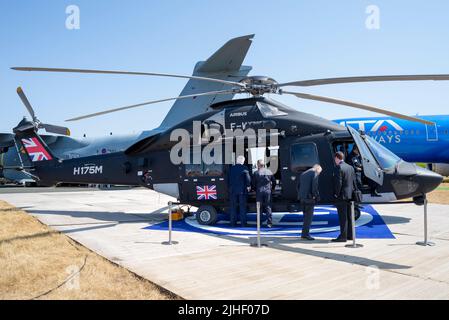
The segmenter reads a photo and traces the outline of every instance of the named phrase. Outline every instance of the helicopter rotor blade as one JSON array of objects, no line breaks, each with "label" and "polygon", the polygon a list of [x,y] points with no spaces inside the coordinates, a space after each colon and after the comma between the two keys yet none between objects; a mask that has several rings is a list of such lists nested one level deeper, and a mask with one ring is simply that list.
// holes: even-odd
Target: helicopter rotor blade
[{"label": "helicopter rotor blade", "polygon": [[278,87],[293,86],[305,87],[335,84],[353,83],[374,82],[399,81],[442,81],[449,80],[449,74],[435,74],[431,75],[395,75],[373,76],[344,77],[335,78],[319,79],[296,81],[279,84]]},{"label": "helicopter rotor blade", "polygon": [[66,127],[48,124],[40,123],[38,128],[42,128],[46,130],[46,132],[51,133],[59,134],[61,135],[70,136],[70,129]]},{"label": "helicopter rotor blade", "polygon": [[232,86],[236,86],[244,88],[246,86],[238,82],[224,80],[212,78],[196,76],[190,76],[174,74],[159,73],[147,72],[119,71],[103,70],[79,69],[53,68],[27,67],[12,67],[11,70],[22,71],[45,72],[73,73],[96,74],[107,74],[130,75],[148,76],[167,77],[176,78],[191,79],[203,81],[213,82],[220,83]]},{"label": "helicopter rotor blade", "polygon": [[346,106],[359,109],[365,110],[382,114],[402,119],[406,120],[420,123],[428,125],[434,125],[434,123],[429,121],[409,116],[394,112],[379,108],[363,104],[332,98],[327,97],[308,94],[294,92],[282,91],[282,94],[288,94],[293,95],[301,99],[311,100],[329,103]]},{"label": "helicopter rotor blade", "polygon": [[212,91],[208,92],[189,95],[175,97],[151,101],[138,104],[111,109],[102,111],[73,118],[65,120],[69,122],[81,120],[115,112],[134,108],[147,105],[159,103],[174,100],[192,98],[203,96],[217,95],[226,94],[234,94],[239,93],[240,89],[238,88],[236,89],[228,90]]},{"label": "helicopter rotor blade", "polygon": [[17,89],[17,93],[34,121],[36,120],[36,116],[34,110],[31,105],[29,101],[26,96],[21,87],[18,87]]}]

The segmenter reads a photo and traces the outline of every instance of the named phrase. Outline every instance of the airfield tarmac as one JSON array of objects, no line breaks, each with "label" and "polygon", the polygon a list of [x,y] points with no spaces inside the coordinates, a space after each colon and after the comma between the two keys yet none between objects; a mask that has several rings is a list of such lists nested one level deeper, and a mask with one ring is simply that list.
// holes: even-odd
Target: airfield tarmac
[{"label": "airfield tarmac", "polygon": [[314,242],[304,242],[295,237],[264,237],[263,241],[270,245],[265,248],[253,248],[248,245],[255,241],[253,236],[239,236],[192,232],[173,232],[173,239],[180,243],[172,246],[160,244],[168,238],[167,230],[146,229],[167,219],[167,202],[174,199],[154,192],[142,189],[101,191],[94,189],[35,189],[33,194],[25,193],[20,189],[0,190],[0,199],[26,211],[54,229],[58,230],[99,254],[183,298],[190,299],[449,299],[449,205],[429,204],[429,229],[432,241],[437,245],[433,247],[416,246],[415,242],[423,239],[423,208],[412,205],[379,205],[374,207],[380,214],[395,238],[384,239],[359,239],[365,247],[356,249],[347,248],[342,244],[334,244],[322,238]]}]

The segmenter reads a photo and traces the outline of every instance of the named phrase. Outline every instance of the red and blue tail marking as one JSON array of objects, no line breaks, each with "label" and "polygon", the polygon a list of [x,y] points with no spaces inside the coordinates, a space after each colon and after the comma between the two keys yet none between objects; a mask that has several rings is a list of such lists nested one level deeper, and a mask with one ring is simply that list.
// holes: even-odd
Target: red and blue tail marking
[{"label": "red and blue tail marking", "polygon": [[48,161],[53,159],[53,158],[50,154],[45,148],[42,144],[37,137],[30,137],[28,138],[22,138],[21,140],[25,150],[30,158],[31,162]]}]

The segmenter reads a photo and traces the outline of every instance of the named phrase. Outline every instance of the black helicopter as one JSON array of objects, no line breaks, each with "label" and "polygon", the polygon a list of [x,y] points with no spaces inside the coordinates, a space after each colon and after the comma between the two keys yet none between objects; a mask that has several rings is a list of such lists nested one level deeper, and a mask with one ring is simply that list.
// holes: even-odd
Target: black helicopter
[{"label": "black helicopter", "polygon": [[[435,189],[443,180],[440,175],[402,160],[368,136],[351,128],[346,128],[328,120],[309,114],[297,111],[276,101],[266,98],[264,94],[290,94],[302,99],[331,103],[385,114],[403,119],[430,124],[428,121],[362,104],[332,98],[282,90],[288,86],[305,87],[330,84],[383,81],[449,80],[449,75],[387,76],[353,77],[299,81],[280,84],[268,77],[249,77],[239,82],[200,77],[152,73],[71,69],[27,68],[12,68],[23,71],[70,72],[85,73],[146,75],[195,79],[201,81],[219,82],[229,89],[160,100],[95,113],[67,120],[73,121],[150,104],[177,99],[192,99],[198,96],[209,95],[250,93],[251,98],[221,102],[209,106],[205,113],[182,122],[167,130],[158,132],[137,142],[122,152],[65,160],[57,159],[36,132],[40,124],[23,119],[14,130],[16,143],[22,147],[32,164],[27,171],[46,183],[78,183],[103,184],[139,185],[176,197],[181,204],[198,207],[196,217],[200,224],[215,224],[218,213],[228,211],[227,175],[230,164],[240,153],[249,159],[248,166],[253,165],[260,155],[276,168],[275,176],[278,183],[273,196],[273,211],[299,211],[296,195],[297,175],[318,162],[324,169],[320,179],[321,204],[335,204],[333,185],[334,157],[335,151],[349,152],[355,144],[361,152],[364,176],[378,184],[378,192],[383,196],[371,199],[368,188],[362,190],[365,202],[382,202],[413,198],[417,204],[422,204],[426,194]],[[206,163],[201,157],[199,162],[192,159],[211,145],[215,147],[214,162]],[[173,148],[188,147],[180,163],[173,163]],[[184,143],[172,135],[177,131],[186,132],[187,139]],[[248,210],[255,210],[255,194],[249,194]],[[251,128],[254,136],[240,133]],[[234,150],[243,142],[243,148],[238,152]],[[22,94],[24,104],[30,103]],[[258,144],[262,139],[266,142]]]}]

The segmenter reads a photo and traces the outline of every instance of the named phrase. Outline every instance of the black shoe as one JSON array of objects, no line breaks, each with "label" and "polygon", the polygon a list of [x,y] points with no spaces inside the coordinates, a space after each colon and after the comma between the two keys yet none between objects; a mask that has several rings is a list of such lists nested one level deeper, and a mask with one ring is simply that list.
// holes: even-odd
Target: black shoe
[{"label": "black shoe", "polygon": [[381,197],[383,196],[376,191],[372,191],[374,192],[371,192],[371,196],[374,197]]},{"label": "black shoe", "polygon": [[332,239],[331,242],[339,243],[346,242],[347,242],[347,240],[343,238],[335,238],[337,239]]},{"label": "black shoe", "polygon": [[316,239],[310,236],[311,235],[307,235],[305,236],[301,236],[301,239],[310,241],[314,241]]}]

